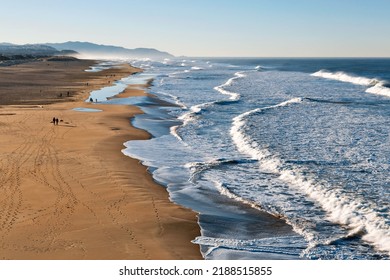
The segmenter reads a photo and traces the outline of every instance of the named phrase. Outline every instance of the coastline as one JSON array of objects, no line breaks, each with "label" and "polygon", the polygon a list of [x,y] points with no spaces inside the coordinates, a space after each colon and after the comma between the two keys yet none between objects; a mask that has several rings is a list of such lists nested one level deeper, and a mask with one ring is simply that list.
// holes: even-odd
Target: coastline
[{"label": "coastline", "polygon": [[[136,160],[122,154],[123,143],[130,140],[149,139],[149,133],[132,127],[129,119],[136,114],[142,114],[141,110],[134,106],[84,103],[89,91],[103,87],[138,70],[130,67],[86,74],[81,80],[77,75],[63,78],[64,82],[72,79],[71,90],[60,85],[53,79],[50,95],[20,103],[16,97],[15,102],[0,107],[1,155],[0,167],[2,171],[0,192],[3,206],[0,215],[0,258],[5,259],[202,259],[198,246],[190,242],[200,234],[195,213],[171,202],[165,188],[155,183],[145,167]],[[33,64],[16,65],[18,73],[25,73],[17,81],[35,76]],[[147,95],[138,85],[126,89],[126,95]],[[78,107],[100,109],[102,112],[79,112],[71,109]],[[24,97],[26,84],[13,86]],[[57,127],[50,122],[55,115],[62,120]],[[85,64],[70,70],[75,72],[85,69]],[[62,69],[58,64],[54,74],[61,74]],[[92,66],[93,61],[82,61]],[[37,90],[41,84],[35,80]],[[45,65],[54,68],[52,62]],[[64,95],[70,90],[70,96]]]}]

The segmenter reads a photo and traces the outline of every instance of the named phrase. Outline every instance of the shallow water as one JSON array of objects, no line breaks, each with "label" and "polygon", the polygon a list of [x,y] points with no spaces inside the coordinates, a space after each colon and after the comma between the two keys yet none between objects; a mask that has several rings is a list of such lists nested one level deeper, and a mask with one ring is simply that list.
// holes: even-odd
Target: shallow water
[{"label": "shallow water", "polygon": [[[148,83],[146,82],[154,76],[142,73],[137,73],[121,79],[117,81],[113,82],[113,84],[108,84],[107,86],[97,90],[91,91],[89,97],[85,101],[89,103],[91,99],[95,102],[106,102],[109,98],[121,93],[130,85],[142,85]],[[111,67],[114,67],[111,65],[110,63]]]},{"label": "shallow water", "polygon": [[77,107],[78,108],[74,108],[71,110],[82,112],[102,112],[103,110],[91,108]]}]

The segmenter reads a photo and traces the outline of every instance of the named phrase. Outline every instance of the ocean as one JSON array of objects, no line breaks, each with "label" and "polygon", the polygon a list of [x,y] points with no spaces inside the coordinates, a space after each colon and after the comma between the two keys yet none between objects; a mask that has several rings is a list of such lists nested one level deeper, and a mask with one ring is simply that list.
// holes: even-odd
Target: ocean
[{"label": "ocean", "polygon": [[[153,78],[152,86],[147,90],[157,98],[141,97],[119,101],[114,99],[107,101],[138,105],[145,113],[132,119],[133,125],[151,132],[152,139],[144,141],[129,141],[122,152],[143,162],[157,182],[166,187],[172,201],[198,212],[201,235],[192,242],[199,244],[204,259],[390,259],[390,87],[390,59],[295,59],[219,58],[187,59],[158,61],[131,61],[132,65],[143,68],[144,72],[133,77],[137,81]],[[162,106],[158,99],[171,103]]]}]

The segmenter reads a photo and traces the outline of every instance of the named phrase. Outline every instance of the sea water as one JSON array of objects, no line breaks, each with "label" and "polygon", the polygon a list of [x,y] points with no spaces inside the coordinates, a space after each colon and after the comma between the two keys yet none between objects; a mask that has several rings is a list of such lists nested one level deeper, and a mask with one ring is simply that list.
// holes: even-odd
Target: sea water
[{"label": "sea water", "polygon": [[387,85],[390,80],[390,59],[232,59],[199,59],[152,61],[132,61],[133,65],[143,68],[144,74],[155,78],[149,92],[175,105],[162,107],[152,101],[138,104],[147,113],[133,118],[133,125],[149,130],[153,136],[152,140],[127,142],[124,154],[140,159],[149,169],[156,181],[167,187],[171,200],[199,213],[200,236],[192,242],[199,244],[205,259],[388,259],[390,254],[390,90]]}]

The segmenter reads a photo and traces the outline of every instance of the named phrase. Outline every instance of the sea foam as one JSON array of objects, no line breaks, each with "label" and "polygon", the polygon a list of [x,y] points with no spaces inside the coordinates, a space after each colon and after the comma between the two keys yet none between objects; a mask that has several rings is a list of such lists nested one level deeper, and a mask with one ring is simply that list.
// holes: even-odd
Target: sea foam
[{"label": "sea foam", "polygon": [[[179,120],[183,121],[183,124],[180,126],[185,126],[196,118],[197,115],[201,114],[203,110],[215,104],[221,104],[225,102],[237,102],[240,98],[240,94],[226,90],[225,87],[231,86],[234,80],[247,76],[242,72],[238,72],[225,83],[219,86],[214,87],[214,91],[215,90],[224,95],[229,96],[229,101],[223,100],[218,100],[195,105],[191,106],[187,112],[178,117]],[[177,139],[182,140],[182,139],[178,133],[179,125],[170,130],[171,132]]]},{"label": "sea foam", "polygon": [[240,99],[240,95],[237,93],[226,90],[225,87],[231,86],[234,80],[245,77],[246,75],[243,73],[245,72],[236,72],[234,75],[234,77],[230,78],[226,83],[219,86],[214,87],[214,89],[221,93],[221,94],[229,96],[229,99],[233,101],[236,101]]},{"label": "sea foam", "polygon": [[[240,152],[248,155],[254,159],[258,160],[260,169],[277,175],[279,179],[291,187],[300,191],[316,202],[327,212],[329,220],[348,227],[351,233],[362,232],[362,239],[373,245],[380,250],[386,252],[390,255],[390,228],[383,217],[373,209],[376,209],[375,205],[371,205],[361,197],[356,196],[352,196],[336,186],[327,186],[306,175],[297,167],[287,167],[281,159],[271,153],[268,149],[260,148],[258,144],[246,133],[247,127],[247,120],[252,115],[290,105],[303,102],[302,98],[294,98],[276,105],[255,109],[244,113],[234,118],[230,133],[235,144]],[[316,246],[315,242],[310,235],[301,232],[299,226],[292,225],[297,232],[303,235],[312,246]]]},{"label": "sea foam", "polygon": [[324,70],[320,70],[310,75],[314,76],[329,79],[341,81],[364,86],[369,87],[366,91],[367,93],[376,94],[384,96],[390,97],[390,88],[385,86],[386,82],[381,80],[364,77],[353,76],[349,74],[342,72],[331,72]]}]

